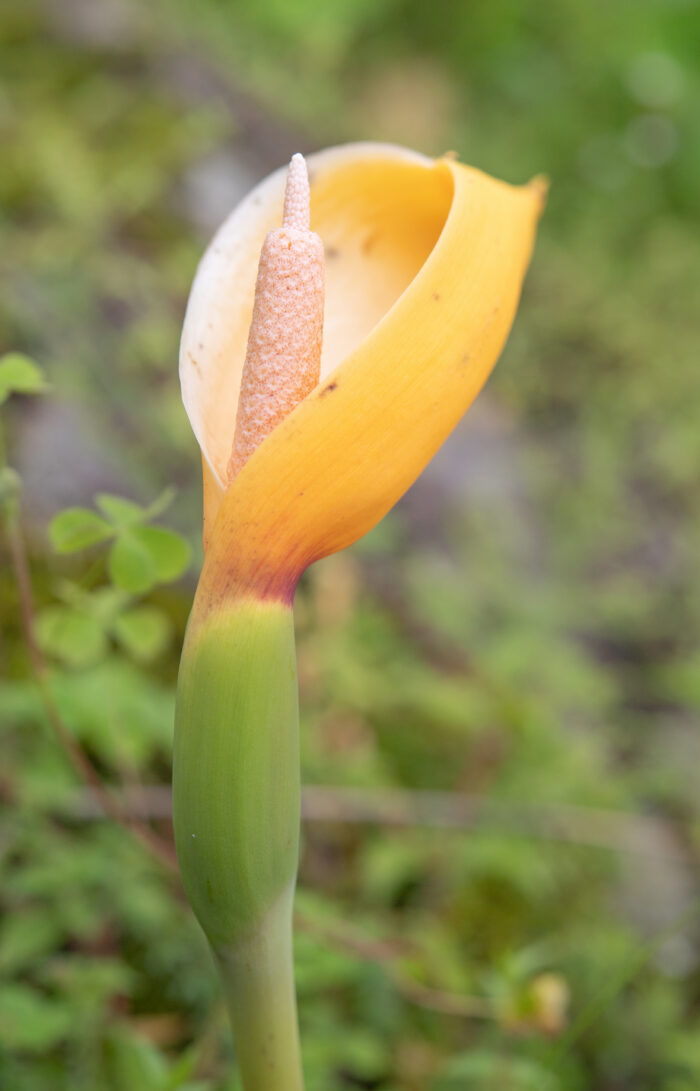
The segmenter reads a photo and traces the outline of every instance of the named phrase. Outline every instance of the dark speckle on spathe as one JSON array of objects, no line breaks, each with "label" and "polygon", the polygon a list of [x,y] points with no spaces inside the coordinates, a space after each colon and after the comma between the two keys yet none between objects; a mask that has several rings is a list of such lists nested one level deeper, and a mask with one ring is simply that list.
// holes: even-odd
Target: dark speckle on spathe
[{"label": "dark speckle on spathe", "polygon": [[433,300],[435,301],[439,301],[441,297],[439,292],[434,292],[433,295]]},{"label": "dark speckle on spathe", "polygon": [[325,256],[327,260],[332,260],[336,259],[340,256],[340,252],[338,248],[333,246],[328,246],[325,251]]},{"label": "dark speckle on spathe", "polygon": [[380,236],[379,231],[373,231],[364,240],[361,247],[363,253],[368,254],[373,250]]},{"label": "dark speckle on spathe", "polygon": [[332,392],[337,388],[338,384],[336,381],[330,383],[320,391],[320,397],[323,397]]}]

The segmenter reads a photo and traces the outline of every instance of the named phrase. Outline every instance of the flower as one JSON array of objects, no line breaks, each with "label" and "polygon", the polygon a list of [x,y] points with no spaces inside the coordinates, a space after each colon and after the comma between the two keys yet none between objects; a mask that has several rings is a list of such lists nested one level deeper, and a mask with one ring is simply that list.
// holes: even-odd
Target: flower
[{"label": "flower", "polygon": [[206,560],[198,600],[203,608],[232,593],[289,601],[302,571],[315,560],[346,547],[373,527],[406,491],[460,419],[485,382],[508,336],[531,253],[547,185],[540,178],[516,188],[447,157],[434,160],[396,146],[362,143],[330,149],[309,157],[313,225],[326,247],[326,302],[320,384],[269,434],[228,486],[227,475],[260,250],[266,231],[280,223],[286,169],[272,174],[247,196],[220,229],[201,262],[189,300],[181,344],[180,371],[184,404],[203,453]]},{"label": "flower", "polygon": [[[190,298],[182,338],[180,369],[184,402],[203,454],[205,560],[184,644],[178,682],[173,775],[174,830],[183,884],[221,969],[245,1091],[301,1091],[303,1082],[297,1033],[292,954],[292,903],[298,861],[300,798],[298,706],[292,601],[297,580],[308,564],[353,542],[380,520],[416,478],[481,389],[505,341],[516,309],[544,196],[542,181],[514,188],[447,158],[434,160],[387,145],[356,144],[310,156],[311,229],[303,161],[293,161],[285,194],[286,170],[273,174],[248,196],[219,231],[201,263]],[[323,308],[322,246],[325,250],[325,314]]]}]

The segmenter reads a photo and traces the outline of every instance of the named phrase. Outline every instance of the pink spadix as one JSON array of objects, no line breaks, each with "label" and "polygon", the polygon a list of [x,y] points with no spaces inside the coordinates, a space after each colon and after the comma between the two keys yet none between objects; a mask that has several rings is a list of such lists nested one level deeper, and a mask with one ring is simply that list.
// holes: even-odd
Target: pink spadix
[{"label": "pink spadix", "polygon": [[228,481],[232,480],[266,436],[312,391],[319,381],[323,329],[324,290],[324,257],[322,240],[309,228],[310,200],[308,176],[304,157],[296,153],[290,163],[286,185],[282,227],[268,232],[262,247],[257,276],[253,312],[239,397],[232,453],[228,465]]}]

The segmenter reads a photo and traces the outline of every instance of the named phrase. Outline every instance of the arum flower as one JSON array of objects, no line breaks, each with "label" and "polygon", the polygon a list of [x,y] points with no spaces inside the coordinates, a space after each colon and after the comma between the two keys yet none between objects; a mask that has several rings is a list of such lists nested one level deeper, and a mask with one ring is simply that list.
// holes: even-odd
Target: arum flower
[{"label": "arum flower", "polygon": [[175,833],[185,888],[221,967],[245,1091],[293,1091],[302,1087],[291,958],[291,904],[297,868],[299,816],[298,711],[291,604],[298,579],[309,564],[356,541],[380,520],[412,484],[479,392],[509,335],[546,191],[541,179],[515,188],[447,157],[435,160],[392,146],[357,143],[309,157],[310,217],[303,159],[295,156],[290,172],[275,172],[248,195],[219,230],[199,267],[188,305],[182,338],[180,368],[183,399],[203,457],[205,559],[185,642],[179,680],[174,772]]}]

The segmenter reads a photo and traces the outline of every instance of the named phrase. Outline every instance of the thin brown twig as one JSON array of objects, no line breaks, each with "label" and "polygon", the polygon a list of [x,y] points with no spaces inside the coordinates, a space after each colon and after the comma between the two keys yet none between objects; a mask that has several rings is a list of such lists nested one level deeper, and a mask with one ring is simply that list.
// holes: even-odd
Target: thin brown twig
[{"label": "thin brown twig", "polygon": [[398,828],[418,828],[459,831],[478,829],[536,840],[549,840],[623,854],[672,857],[687,862],[687,853],[669,841],[675,825],[662,816],[627,813],[608,809],[557,803],[532,803],[528,801],[492,799],[488,796],[461,792],[399,789],[347,788],[316,785],[303,788],[302,815],[307,821],[367,825]]},{"label": "thin brown twig", "polygon": [[295,921],[301,930],[318,936],[332,946],[338,947],[364,961],[386,963],[393,961],[406,949],[406,945],[387,939],[379,939],[363,935],[353,928],[346,926],[331,925],[314,920],[302,910],[295,908]]},{"label": "thin brown twig", "polygon": [[[672,858],[686,864],[689,855],[671,838],[677,826],[664,816],[638,814],[570,804],[495,800],[486,796],[456,792],[379,788],[351,788],[308,784],[302,791],[302,818],[306,823],[376,826],[380,828],[442,830],[460,832],[479,829],[522,838],[553,841],[625,855]],[[137,794],[127,791],[120,795],[124,811],[142,820],[170,819],[172,808],[170,787],[165,785],[140,786]],[[94,821],[103,815],[93,796],[72,800],[66,813],[78,821]]]},{"label": "thin brown twig", "polygon": [[398,963],[401,945],[394,941],[364,936],[347,926],[330,926],[313,920],[297,909],[295,913],[295,924],[302,930],[313,934],[331,946],[344,951],[362,960],[383,965],[397,992],[412,1004],[443,1014],[463,1018],[492,1019],[497,1017],[490,1002],[485,998],[450,992],[423,985],[404,972]]},{"label": "thin brown twig", "polygon": [[485,998],[470,995],[447,992],[426,986],[398,972],[395,966],[389,966],[388,971],[395,986],[404,998],[413,1004],[438,1013],[464,1019],[482,1019],[489,1020],[496,1019],[497,1015],[491,1003]]}]

